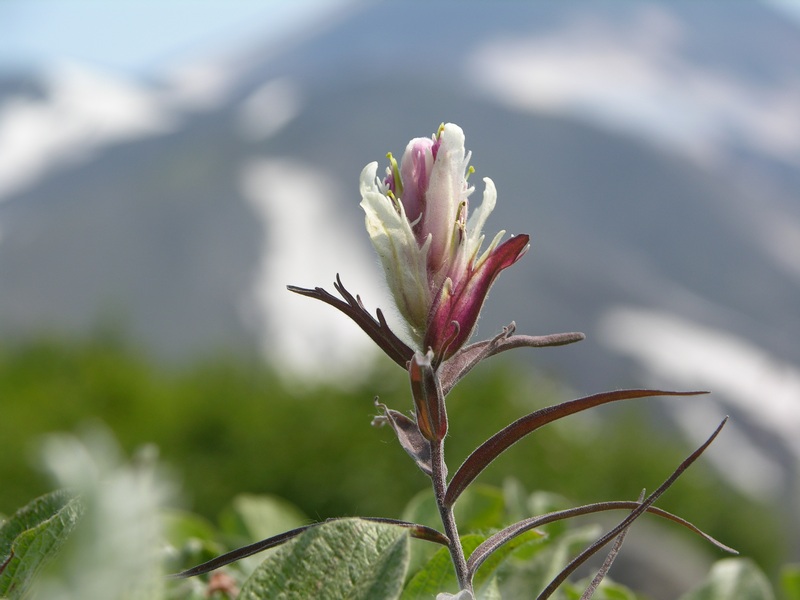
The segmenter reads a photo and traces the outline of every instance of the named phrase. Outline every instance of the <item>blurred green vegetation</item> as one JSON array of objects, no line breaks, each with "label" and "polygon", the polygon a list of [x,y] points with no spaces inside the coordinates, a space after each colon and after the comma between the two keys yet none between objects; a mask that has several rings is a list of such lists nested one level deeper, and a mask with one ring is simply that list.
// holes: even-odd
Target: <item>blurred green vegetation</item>
[{"label": "blurred green vegetation", "polygon": [[[92,419],[100,419],[112,429],[126,452],[153,441],[182,483],[185,506],[213,520],[238,493],[273,494],[288,499],[313,519],[353,515],[398,517],[409,500],[429,483],[398,445],[389,428],[371,428],[374,396],[397,410],[411,410],[405,374],[387,360],[354,389],[342,390],[332,386],[291,385],[254,359],[221,355],[178,366],[157,364],[126,345],[121,336],[101,335],[78,343],[44,339],[0,350],[0,513],[9,514],[52,486],[33,465],[37,437],[47,432],[71,430]],[[548,426],[519,443],[478,478],[478,482],[499,485],[511,474],[529,489],[554,491],[577,503],[637,498],[642,488],[653,491],[692,449],[655,423],[644,399],[598,409]],[[446,449],[451,472],[482,441],[515,419],[534,410],[569,398],[563,385],[496,358],[479,367],[448,396],[450,430]],[[788,533],[770,506],[757,504],[734,491],[701,459],[666,494],[658,505],[684,517],[756,561],[773,576],[785,558]],[[717,559],[716,551],[701,543],[700,547]],[[708,423],[709,434],[717,423]]]}]

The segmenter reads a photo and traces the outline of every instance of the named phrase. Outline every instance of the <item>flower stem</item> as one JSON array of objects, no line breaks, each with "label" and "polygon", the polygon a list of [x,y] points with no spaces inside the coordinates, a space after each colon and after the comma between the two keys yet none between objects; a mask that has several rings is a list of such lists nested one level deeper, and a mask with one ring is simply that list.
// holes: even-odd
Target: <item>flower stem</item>
[{"label": "flower stem", "polygon": [[452,507],[445,504],[446,481],[446,466],[444,460],[444,440],[430,442],[431,452],[432,479],[435,497],[444,529],[445,534],[449,540],[449,549],[456,574],[460,590],[467,590],[471,593],[473,592],[471,579],[468,573],[467,565]]}]

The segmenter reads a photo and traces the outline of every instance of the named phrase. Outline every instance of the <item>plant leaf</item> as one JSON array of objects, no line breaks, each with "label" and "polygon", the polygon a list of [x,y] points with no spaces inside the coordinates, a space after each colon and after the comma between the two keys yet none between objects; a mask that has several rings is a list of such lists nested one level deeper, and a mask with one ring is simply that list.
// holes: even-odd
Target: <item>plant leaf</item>
[{"label": "plant leaf", "polygon": [[345,289],[338,274],[334,286],[346,301],[339,299],[320,287],[310,289],[289,285],[287,289],[295,293],[320,300],[338,309],[352,319],[388,356],[404,369],[415,352],[391,331],[380,309],[376,310],[377,320],[365,309],[360,297],[355,297]]},{"label": "plant leaf", "polygon": [[490,438],[468,456],[451,480],[445,496],[445,505],[451,506],[468,485],[499,455],[525,436],[546,424],[593,407],[616,401],[656,396],[683,396],[707,393],[700,391],[681,392],[643,389],[630,389],[605,392],[562,403],[541,409],[517,420]]},{"label": "plant leaf", "polygon": [[[511,525],[491,536],[477,548],[469,558],[468,565],[470,572],[475,572],[488,557],[492,553],[519,535],[539,527],[570,518],[612,510],[636,510],[641,503],[633,501],[611,501],[591,504],[553,512],[525,519]],[[689,522],[657,507],[649,506],[646,512],[675,522],[691,530],[722,550],[735,554],[738,552],[727,546],[705,533]]]},{"label": "plant leaf", "polygon": [[0,595],[6,596],[11,600],[22,598],[32,584],[37,573],[50,561],[55,557],[71,533],[79,523],[83,510],[82,504],[78,498],[62,489],[39,497],[18,511],[0,527]]},{"label": "plant leaf", "polygon": [[781,570],[781,588],[787,600],[800,600],[800,565],[788,565]]},{"label": "plant leaf", "polygon": [[[406,586],[401,597],[402,600],[429,600],[442,592],[457,593],[458,586],[451,556],[448,548],[442,548],[434,554],[432,558],[413,576]],[[484,540],[484,536],[473,534],[468,534],[461,537],[462,548],[467,555]]]},{"label": "plant leaf", "polygon": [[474,578],[474,583],[476,591],[485,587],[505,560],[516,550],[524,545],[534,541],[539,541],[546,535],[536,530],[530,530],[511,540],[489,556],[486,560],[481,563],[482,567],[477,573],[470,573]]},{"label": "plant leaf", "polygon": [[774,600],[775,597],[767,578],[752,560],[743,558],[733,558],[718,561],[714,564],[706,580],[694,590],[682,596],[680,600]]},{"label": "plant leaf", "polygon": [[570,562],[550,583],[537,598],[543,600],[550,597],[564,580],[590,557],[623,531],[636,519],[644,513],[702,454],[714,440],[727,422],[729,417],[725,417],[708,439],[685,459],[669,477],[652,493],[631,512],[626,518],[610,531],[594,542]]},{"label": "plant leaf", "polygon": [[[300,527],[231,551],[199,565],[181,572],[169,576],[173,578],[185,578],[192,577],[210,572],[221,567],[271,548],[282,545],[313,529],[341,521],[349,521],[354,519],[346,518],[334,518],[321,523],[316,523]],[[406,531],[410,537],[433,542],[447,546],[448,538],[434,529],[423,525],[393,519],[374,517],[360,517],[355,520],[395,527]]]},{"label": "plant leaf", "polygon": [[296,506],[283,499],[267,495],[240,494],[236,496],[220,516],[220,525],[223,533],[243,544],[277,535],[284,531],[302,526],[310,521]]},{"label": "plant leaf", "polygon": [[265,560],[245,583],[239,596],[239,600],[261,600],[266,598],[278,600],[305,600],[309,598],[346,598],[354,600],[389,600],[399,597],[408,563],[409,537],[408,530],[389,524],[354,518],[328,522],[304,532],[293,541]]},{"label": "plant leaf", "polygon": [[439,367],[439,376],[445,397],[463,377],[484,359],[510,349],[522,347],[544,347],[565,345],[586,339],[584,334],[576,332],[560,333],[541,336],[519,335],[513,335],[517,325],[513,322],[503,328],[502,332],[493,338],[472,344],[461,349]]},{"label": "plant leaf", "polygon": [[[617,556],[620,550],[628,531],[629,527],[625,527],[619,534],[614,541],[612,547],[598,572],[588,586],[580,600],[590,600],[602,582]],[[642,490],[638,499],[639,504],[643,501],[645,496],[645,490]]]},{"label": "plant leaf", "polygon": [[430,442],[423,436],[414,420],[400,412],[389,408],[376,399],[374,405],[385,413],[372,420],[373,426],[380,426],[387,423],[392,427],[401,446],[415,462],[420,469],[428,476],[432,476],[431,453]]}]

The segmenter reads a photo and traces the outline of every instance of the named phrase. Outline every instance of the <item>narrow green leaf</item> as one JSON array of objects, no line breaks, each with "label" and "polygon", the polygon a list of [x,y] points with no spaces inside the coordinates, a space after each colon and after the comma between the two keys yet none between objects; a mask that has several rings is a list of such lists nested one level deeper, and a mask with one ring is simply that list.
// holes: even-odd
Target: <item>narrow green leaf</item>
[{"label": "narrow green leaf", "polygon": [[497,579],[496,577],[492,577],[487,583],[478,589],[475,590],[477,600],[502,600],[502,596],[500,590]]},{"label": "narrow green leaf", "polygon": [[713,566],[706,580],[696,589],[681,597],[681,600],[774,600],[774,594],[767,578],[751,559],[740,558],[718,560]]},{"label": "narrow green leaf", "polygon": [[459,528],[463,531],[480,531],[500,528],[506,523],[505,508],[505,500],[501,490],[495,487],[483,485],[473,485],[461,498],[454,508],[454,512]]},{"label": "narrow green leaf", "polygon": [[502,493],[505,505],[506,517],[509,522],[517,522],[533,515],[528,511],[528,493],[522,484],[518,479],[512,477],[508,477],[503,481],[502,488]]},{"label": "narrow green leaf", "polygon": [[183,510],[170,508],[161,511],[161,518],[164,528],[164,534],[168,542],[177,547],[189,540],[199,540],[213,542],[217,540],[218,535],[213,524],[205,518],[197,514]]},{"label": "narrow green leaf", "polygon": [[[493,529],[497,529],[503,526],[507,520],[505,513],[505,501],[502,491],[496,487],[485,485],[474,485],[464,493],[454,508],[454,512],[459,528],[463,531],[471,531]],[[424,524],[431,527],[441,527],[441,517],[434,497],[430,489],[417,494],[409,503],[403,513],[403,519],[412,522]]]},{"label": "narrow green leaf", "polygon": [[165,566],[166,572],[176,572],[209,560],[224,552],[225,548],[218,540],[218,534],[213,525],[204,518],[198,515],[175,509],[163,510],[161,516],[164,533],[164,540],[167,549],[165,553]]},{"label": "narrow green leaf", "polygon": [[391,600],[399,597],[408,563],[409,530],[395,525],[354,518],[334,521],[309,529],[265,560],[245,583],[239,597],[240,600],[262,600],[266,598],[278,600],[304,600],[308,598],[346,598],[354,600]]},{"label": "narrow green leaf", "polygon": [[539,542],[545,535],[536,530],[530,530],[514,538],[492,553],[481,565],[474,576],[474,583],[476,591],[485,587],[488,581],[496,572],[511,554],[515,552],[518,548],[531,542]]},{"label": "narrow green leaf", "polygon": [[265,495],[240,494],[234,498],[230,505],[220,516],[220,526],[223,533],[234,538],[234,543],[247,543],[271,537],[287,530],[296,528],[308,524],[310,519],[305,515],[294,505],[283,499]]},{"label": "narrow green leaf", "polygon": [[[641,600],[641,596],[638,596],[635,592],[624,586],[616,583],[605,578],[592,596],[592,600]],[[580,600],[583,591],[590,583],[590,579],[588,578],[572,584],[566,584],[562,586],[565,597],[569,600]]]},{"label": "narrow green leaf", "polygon": [[[441,548],[411,579],[406,586],[401,597],[402,600],[429,600],[442,592],[455,593],[459,591],[454,568],[448,548]],[[486,537],[475,534],[469,534],[461,537],[462,546],[466,555],[470,554]]]},{"label": "narrow green leaf", "polygon": [[0,527],[0,564],[3,568],[0,572],[0,594],[7,596],[11,600],[22,598],[32,583],[36,575],[58,552],[78,523],[82,512],[82,506],[79,500],[64,491],[56,491],[36,499],[21,509]]},{"label": "narrow green leaf", "polygon": [[548,552],[541,556],[541,571],[543,584],[555,578],[574,555],[596,539],[601,531],[599,525],[592,524],[568,530],[552,541]]},{"label": "narrow green leaf", "polygon": [[781,576],[781,586],[785,597],[789,600],[800,600],[800,565],[788,565],[782,569]]}]

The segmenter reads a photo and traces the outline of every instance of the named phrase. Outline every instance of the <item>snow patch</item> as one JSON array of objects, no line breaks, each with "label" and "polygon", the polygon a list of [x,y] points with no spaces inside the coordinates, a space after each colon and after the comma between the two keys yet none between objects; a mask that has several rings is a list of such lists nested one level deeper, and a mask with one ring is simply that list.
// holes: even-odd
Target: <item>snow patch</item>
[{"label": "snow patch", "polygon": [[369,310],[393,307],[384,287],[375,284],[384,280],[368,246],[354,241],[360,233],[365,241],[367,233],[350,229],[354,220],[349,210],[346,219],[337,214],[337,207],[346,206],[347,195],[338,186],[335,179],[306,164],[291,159],[254,159],[242,167],[240,183],[243,193],[261,219],[265,230],[260,267],[255,275],[250,295],[244,302],[244,313],[247,321],[258,333],[264,355],[287,375],[300,379],[326,380],[340,383],[357,382],[375,353],[376,348],[368,337],[348,318],[327,304],[291,293],[285,288],[289,284],[310,288],[320,286],[335,294],[332,283],[339,272],[348,291],[361,296]]},{"label": "snow patch", "polygon": [[264,140],[272,136],[289,123],[299,114],[302,104],[302,97],[297,85],[285,78],[271,80],[261,86],[243,101],[237,113],[237,130],[242,138],[251,142],[256,142]]},{"label": "snow patch", "polygon": [[66,63],[62,63],[44,75],[43,84],[46,90],[44,99],[13,97],[0,107],[0,201],[24,189],[53,168],[68,166],[91,158],[98,149],[107,144],[168,132],[176,126],[176,116],[162,105],[154,93],[123,79]]},{"label": "snow patch", "polygon": [[563,29],[534,38],[502,38],[485,43],[477,49],[468,62],[469,78],[491,96],[516,110],[574,114],[612,129],[644,136],[689,155],[701,162],[714,161],[724,156],[727,145],[747,147],[794,166],[800,164],[800,75],[772,85],[756,85],[727,73],[712,70],[693,63],[681,55],[682,25],[664,10],[653,5],[639,9],[634,23],[615,23],[579,16],[568,22]]},{"label": "snow patch", "polygon": [[[708,430],[698,431],[697,426],[722,418],[722,408],[715,409],[713,402],[719,400],[739,410],[754,424],[765,431],[772,432],[800,463],[800,368],[782,361],[746,340],[725,331],[717,330],[665,312],[629,307],[618,307],[608,311],[602,318],[598,329],[601,341],[610,348],[637,361],[656,385],[668,385],[685,389],[708,389],[714,392],[713,398],[703,398],[689,404],[666,404],[690,436],[697,439],[708,436]],[[721,470],[748,493],[759,496],[780,491],[782,476],[775,462],[738,427],[731,423],[715,445],[723,450],[711,454],[726,466]]]}]

